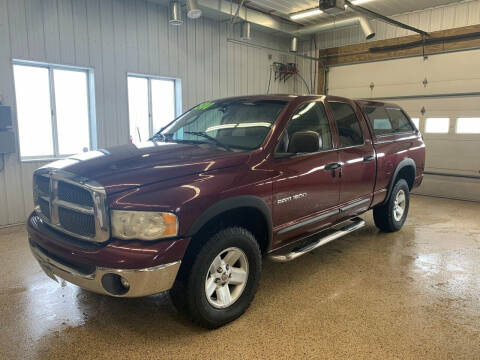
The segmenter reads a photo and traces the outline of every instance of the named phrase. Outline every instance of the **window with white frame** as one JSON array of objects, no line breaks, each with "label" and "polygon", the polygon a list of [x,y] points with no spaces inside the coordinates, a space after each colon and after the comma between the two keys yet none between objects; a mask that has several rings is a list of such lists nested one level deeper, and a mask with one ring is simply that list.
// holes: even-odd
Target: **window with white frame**
[{"label": "window with white frame", "polygon": [[420,122],[419,120],[421,119],[417,118],[411,118],[411,119],[415,126],[418,131],[419,129]]},{"label": "window with white frame", "polygon": [[180,81],[177,79],[156,77],[143,75],[128,74],[128,100],[129,114],[130,140],[135,144],[148,140],[154,134],[171,122],[181,112],[180,93]]},{"label": "window with white frame", "polygon": [[480,134],[480,118],[470,117],[466,117],[462,118],[457,118],[456,129],[456,133],[461,134]]},{"label": "window with white frame", "polygon": [[450,118],[427,118],[426,121],[425,129],[425,133],[430,133],[445,134],[449,132],[450,120]]},{"label": "window with white frame", "polygon": [[20,153],[22,159],[37,159],[61,157],[88,150],[95,146],[94,131],[94,117],[92,109],[93,96],[92,89],[93,73],[88,69],[57,65],[21,61],[15,60],[13,64],[19,137]]}]

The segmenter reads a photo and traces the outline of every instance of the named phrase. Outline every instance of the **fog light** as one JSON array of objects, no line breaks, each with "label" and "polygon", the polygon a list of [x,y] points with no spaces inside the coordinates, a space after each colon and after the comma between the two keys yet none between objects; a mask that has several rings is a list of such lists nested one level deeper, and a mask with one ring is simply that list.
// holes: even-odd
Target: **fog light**
[{"label": "fog light", "polygon": [[120,296],[125,295],[129,290],[130,285],[128,281],[121,276],[117,274],[113,273],[108,273],[103,276],[101,280],[102,285],[105,290],[109,293],[113,295]]},{"label": "fog light", "polygon": [[121,277],[120,280],[122,285],[125,289],[129,289],[130,286],[128,281],[125,278]]}]

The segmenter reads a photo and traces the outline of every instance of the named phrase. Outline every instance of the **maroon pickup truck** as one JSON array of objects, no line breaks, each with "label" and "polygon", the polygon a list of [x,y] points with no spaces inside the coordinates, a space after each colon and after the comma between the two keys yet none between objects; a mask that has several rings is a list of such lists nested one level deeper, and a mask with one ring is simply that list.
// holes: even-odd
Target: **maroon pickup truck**
[{"label": "maroon pickup truck", "polygon": [[34,175],[34,193],[35,209],[28,220],[29,242],[34,255],[47,275],[54,279],[59,277],[90,291],[118,297],[140,297],[169,290],[174,304],[203,326],[213,328],[226,324],[241,315],[252,301],[260,279],[262,256],[281,262],[289,261],[365,225],[359,215],[372,209],[376,225],[385,232],[399,231],[407,218],[410,190],[422,182],[426,148],[420,134],[404,110],[393,104],[326,96],[271,95],[229,98],[202,103],[176,119],[140,146],[132,144],[88,152],[57,161],[37,170]]}]

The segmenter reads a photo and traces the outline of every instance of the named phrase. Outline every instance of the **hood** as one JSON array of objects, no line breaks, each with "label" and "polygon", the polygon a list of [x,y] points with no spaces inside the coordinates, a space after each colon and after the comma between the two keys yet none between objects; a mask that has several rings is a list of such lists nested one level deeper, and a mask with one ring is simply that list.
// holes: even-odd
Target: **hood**
[{"label": "hood", "polygon": [[97,182],[104,186],[108,195],[132,188],[193,174],[205,172],[223,168],[237,166],[247,161],[249,154],[242,152],[228,152],[208,144],[163,143],[150,141],[139,145],[130,144],[78,154],[49,164],[44,167],[63,170]]}]

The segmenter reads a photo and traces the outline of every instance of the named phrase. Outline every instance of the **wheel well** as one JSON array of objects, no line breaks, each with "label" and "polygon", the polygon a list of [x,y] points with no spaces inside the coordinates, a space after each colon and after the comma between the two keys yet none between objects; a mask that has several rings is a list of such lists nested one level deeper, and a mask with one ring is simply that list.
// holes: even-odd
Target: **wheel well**
[{"label": "wheel well", "polygon": [[415,177],[415,169],[411,166],[404,166],[398,173],[395,181],[402,179],[406,180],[410,190],[413,188],[414,181]]},{"label": "wheel well", "polygon": [[204,243],[217,232],[223,228],[236,226],[245,228],[253,234],[259,244],[262,254],[268,250],[269,244],[269,240],[268,223],[261,211],[253,207],[240,207],[233,209],[227,210],[215,216],[202,226],[192,237],[186,253],[186,261],[190,262],[200,250]]}]

